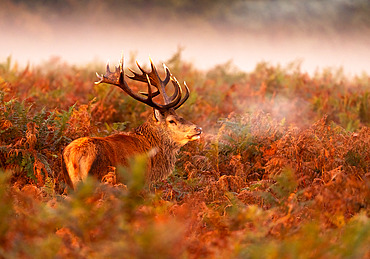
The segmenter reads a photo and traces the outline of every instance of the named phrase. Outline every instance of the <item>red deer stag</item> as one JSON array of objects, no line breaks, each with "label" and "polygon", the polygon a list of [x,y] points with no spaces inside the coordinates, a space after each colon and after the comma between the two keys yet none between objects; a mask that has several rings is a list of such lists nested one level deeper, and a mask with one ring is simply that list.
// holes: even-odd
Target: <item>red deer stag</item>
[{"label": "red deer stag", "polygon": [[[146,122],[134,130],[134,132],[116,134],[106,137],[85,137],[75,140],[66,147],[62,157],[63,163],[62,167],[66,178],[66,182],[74,189],[79,181],[84,181],[88,175],[93,175],[100,179],[109,172],[109,167],[114,166],[127,166],[127,162],[128,158],[136,154],[147,153],[152,150],[154,155],[149,156],[148,168],[146,177],[147,182],[151,182],[164,179],[170,175],[173,171],[176,159],[176,155],[179,149],[188,142],[199,139],[202,132],[201,128],[179,116],[175,111],[178,108],[189,98],[189,90],[185,83],[186,94],[182,98],[182,89],[175,77],[172,76],[168,68],[164,65],[166,75],[164,81],[160,78],[156,68],[151,60],[151,72],[147,73],[137,64],[142,74],[130,70],[134,76],[126,76],[133,80],[140,81],[147,84],[147,93],[140,92],[141,95],[137,94],[130,88],[125,80],[122,57],[119,68],[116,67],[115,71],[111,73],[108,62],[105,76],[96,74],[100,80],[94,84],[105,83],[118,86],[120,88],[133,98],[153,108],[153,114],[148,118]],[[175,91],[171,97],[166,94],[165,87],[171,81]],[[153,98],[159,95],[163,97],[164,103],[162,104],[154,101]],[[156,90],[153,92],[152,87]]]}]

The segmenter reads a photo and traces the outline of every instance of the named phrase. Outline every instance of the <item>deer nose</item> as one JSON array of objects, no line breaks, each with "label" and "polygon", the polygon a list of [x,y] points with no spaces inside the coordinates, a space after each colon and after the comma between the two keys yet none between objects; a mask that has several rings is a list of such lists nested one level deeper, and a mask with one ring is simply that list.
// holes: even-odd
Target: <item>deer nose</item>
[{"label": "deer nose", "polygon": [[195,130],[197,133],[197,134],[201,134],[202,132],[202,128],[197,126],[196,125]]}]

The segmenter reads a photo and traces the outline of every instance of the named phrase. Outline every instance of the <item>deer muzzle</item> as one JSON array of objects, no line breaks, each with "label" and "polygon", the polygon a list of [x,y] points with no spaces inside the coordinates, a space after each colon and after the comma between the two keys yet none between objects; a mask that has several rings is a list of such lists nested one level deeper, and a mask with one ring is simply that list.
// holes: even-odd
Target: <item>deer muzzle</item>
[{"label": "deer muzzle", "polygon": [[194,129],[195,134],[190,135],[187,137],[191,140],[190,141],[198,140],[199,139],[201,134],[202,134],[202,128],[197,126]]}]

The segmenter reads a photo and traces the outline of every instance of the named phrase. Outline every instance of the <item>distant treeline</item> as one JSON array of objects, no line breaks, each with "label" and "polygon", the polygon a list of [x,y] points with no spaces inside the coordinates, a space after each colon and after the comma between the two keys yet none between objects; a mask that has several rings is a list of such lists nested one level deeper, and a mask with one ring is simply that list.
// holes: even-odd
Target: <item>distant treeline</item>
[{"label": "distant treeline", "polygon": [[53,12],[53,15],[62,17],[67,14],[84,14],[94,12],[101,12],[108,17],[145,19],[151,15],[158,17],[184,19],[194,18],[205,20],[215,25],[228,25],[257,31],[267,26],[275,28],[282,27],[286,29],[296,29],[308,31],[322,31],[328,29],[342,32],[349,30],[361,30],[370,28],[370,1],[366,0],[351,1],[347,0],[329,0],[325,1],[317,0],[304,1],[284,0],[277,1],[273,0],[169,0],[165,1],[159,0],[109,0],[105,1],[93,0],[57,0],[53,1],[41,0],[30,1],[26,0],[7,0],[6,2],[26,7],[33,11],[48,12]]}]

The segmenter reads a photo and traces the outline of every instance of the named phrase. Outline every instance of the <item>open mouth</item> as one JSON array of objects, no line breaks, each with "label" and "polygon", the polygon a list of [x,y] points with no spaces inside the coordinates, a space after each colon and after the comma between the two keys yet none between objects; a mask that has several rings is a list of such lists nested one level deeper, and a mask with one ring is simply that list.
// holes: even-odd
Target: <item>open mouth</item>
[{"label": "open mouth", "polygon": [[188,137],[190,141],[198,140],[200,137],[201,133],[201,132],[194,135],[192,135]]}]

